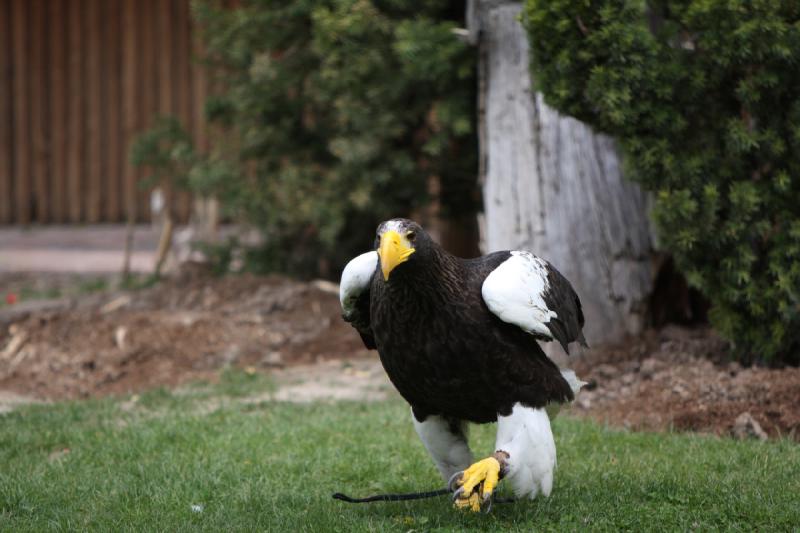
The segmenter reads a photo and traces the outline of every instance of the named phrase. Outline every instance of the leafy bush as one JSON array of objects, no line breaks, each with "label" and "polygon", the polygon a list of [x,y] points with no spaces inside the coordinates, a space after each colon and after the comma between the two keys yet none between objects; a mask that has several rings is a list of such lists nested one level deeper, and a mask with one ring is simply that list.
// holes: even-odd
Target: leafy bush
[{"label": "leafy bush", "polygon": [[155,123],[151,128],[138,136],[132,144],[130,151],[130,160],[133,165],[145,167],[150,173],[139,183],[141,187],[152,187],[163,185],[184,189],[189,188],[188,177],[190,170],[197,162],[197,157],[191,137],[182,126],[177,118],[170,116],[161,116],[156,118]]},{"label": "leafy bush", "polygon": [[550,104],[618,138],[626,158],[627,174],[655,193],[654,215],[662,245],[671,252],[691,283],[712,300],[711,320],[721,333],[733,340],[741,358],[797,362],[800,350],[800,91],[800,6],[797,2],[698,0],[647,2],[624,0],[527,0],[524,19],[530,38],[536,82]]},{"label": "leafy bush", "polygon": [[187,176],[191,188],[218,194],[229,214],[250,222],[264,233],[265,247],[249,256],[265,270],[287,271],[300,275],[334,275],[344,262],[371,242],[377,222],[392,216],[407,215],[427,205],[430,179],[440,180],[442,209],[458,213],[478,208],[471,192],[476,188],[477,168],[475,125],[475,52],[456,38],[452,31],[463,12],[462,3],[439,0],[247,0],[236,10],[224,9],[212,2],[195,3],[192,10],[203,29],[208,62],[222,90],[205,105],[208,115],[224,132],[211,155],[197,160]]}]

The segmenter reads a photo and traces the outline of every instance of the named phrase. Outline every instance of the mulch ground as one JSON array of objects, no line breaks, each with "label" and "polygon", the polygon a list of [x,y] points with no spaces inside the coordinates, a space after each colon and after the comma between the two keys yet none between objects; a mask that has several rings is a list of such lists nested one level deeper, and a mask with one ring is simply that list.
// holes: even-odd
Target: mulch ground
[{"label": "mulch ground", "polygon": [[[189,269],[180,276],[148,289],[73,296],[52,302],[22,302],[0,309],[0,390],[43,399],[69,399],[136,392],[160,386],[170,387],[200,379],[213,380],[227,365],[267,372],[271,369],[335,359],[375,357],[375,352],[366,351],[354,330],[341,320],[336,286],[325,282],[302,283],[281,277],[233,276],[217,278]],[[573,407],[571,413],[629,428],[652,430],[674,429],[765,438],[784,435],[800,439],[800,369],[744,368],[728,360],[729,347],[710,330],[669,327],[614,346],[595,347],[573,363],[580,378],[590,383]],[[0,279],[0,286],[12,286],[8,279]]]}]

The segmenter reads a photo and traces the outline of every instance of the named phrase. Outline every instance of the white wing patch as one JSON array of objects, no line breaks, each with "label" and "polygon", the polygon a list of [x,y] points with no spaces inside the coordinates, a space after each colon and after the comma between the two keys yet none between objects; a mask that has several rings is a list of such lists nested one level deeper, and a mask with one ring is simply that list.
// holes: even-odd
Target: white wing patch
[{"label": "white wing patch", "polygon": [[530,333],[543,335],[549,338],[554,336],[545,324],[558,315],[549,309],[542,296],[549,287],[547,269],[547,263],[529,252],[521,251],[512,251],[511,256],[487,276],[482,285],[482,296],[490,311],[505,322],[513,324]]},{"label": "white wing patch", "polygon": [[378,261],[378,255],[376,251],[371,251],[360,255],[351,260],[345,267],[342,273],[339,290],[340,300],[341,305],[344,312],[348,313],[352,311],[356,300],[361,293],[369,287],[372,276],[374,274]]}]

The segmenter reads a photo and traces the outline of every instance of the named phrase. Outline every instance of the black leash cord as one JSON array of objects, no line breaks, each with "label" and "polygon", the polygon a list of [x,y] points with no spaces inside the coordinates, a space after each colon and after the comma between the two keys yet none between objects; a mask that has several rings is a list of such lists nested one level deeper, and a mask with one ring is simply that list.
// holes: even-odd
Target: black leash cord
[{"label": "black leash cord", "polygon": [[[353,498],[341,493],[333,493],[332,498],[349,503],[368,503],[378,501],[404,501],[424,499],[436,497],[452,493],[449,489],[445,488],[436,490],[423,492],[419,492],[396,494],[380,494],[362,498]],[[514,498],[495,498],[494,503],[504,504],[516,502]]]},{"label": "black leash cord", "polygon": [[380,494],[362,498],[353,498],[341,493],[336,493],[332,495],[333,498],[339,500],[349,503],[366,503],[378,501],[404,501],[431,498],[451,494],[450,489],[444,488],[436,490],[423,492],[418,492],[398,494]]}]

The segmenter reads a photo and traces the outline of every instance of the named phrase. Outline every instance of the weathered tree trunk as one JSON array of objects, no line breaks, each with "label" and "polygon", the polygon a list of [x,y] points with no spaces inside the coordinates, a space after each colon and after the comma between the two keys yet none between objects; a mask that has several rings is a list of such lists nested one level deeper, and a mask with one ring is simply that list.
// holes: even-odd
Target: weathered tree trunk
[{"label": "weathered tree trunk", "polygon": [[506,249],[527,249],[549,260],[572,282],[582,301],[586,320],[585,332],[589,344],[617,340],[630,333],[638,333],[645,323],[648,298],[652,286],[651,235],[646,196],[637,186],[622,179],[619,158],[612,140],[606,136],[594,134],[586,125],[574,119],[562,116],[545,104],[540,94],[532,95],[527,36],[518,19],[522,5],[515,2],[471,0],[468,7],[469,35],[479,44],[481,53],[481,141],[485,223],[484,245],[487,251]]}]

